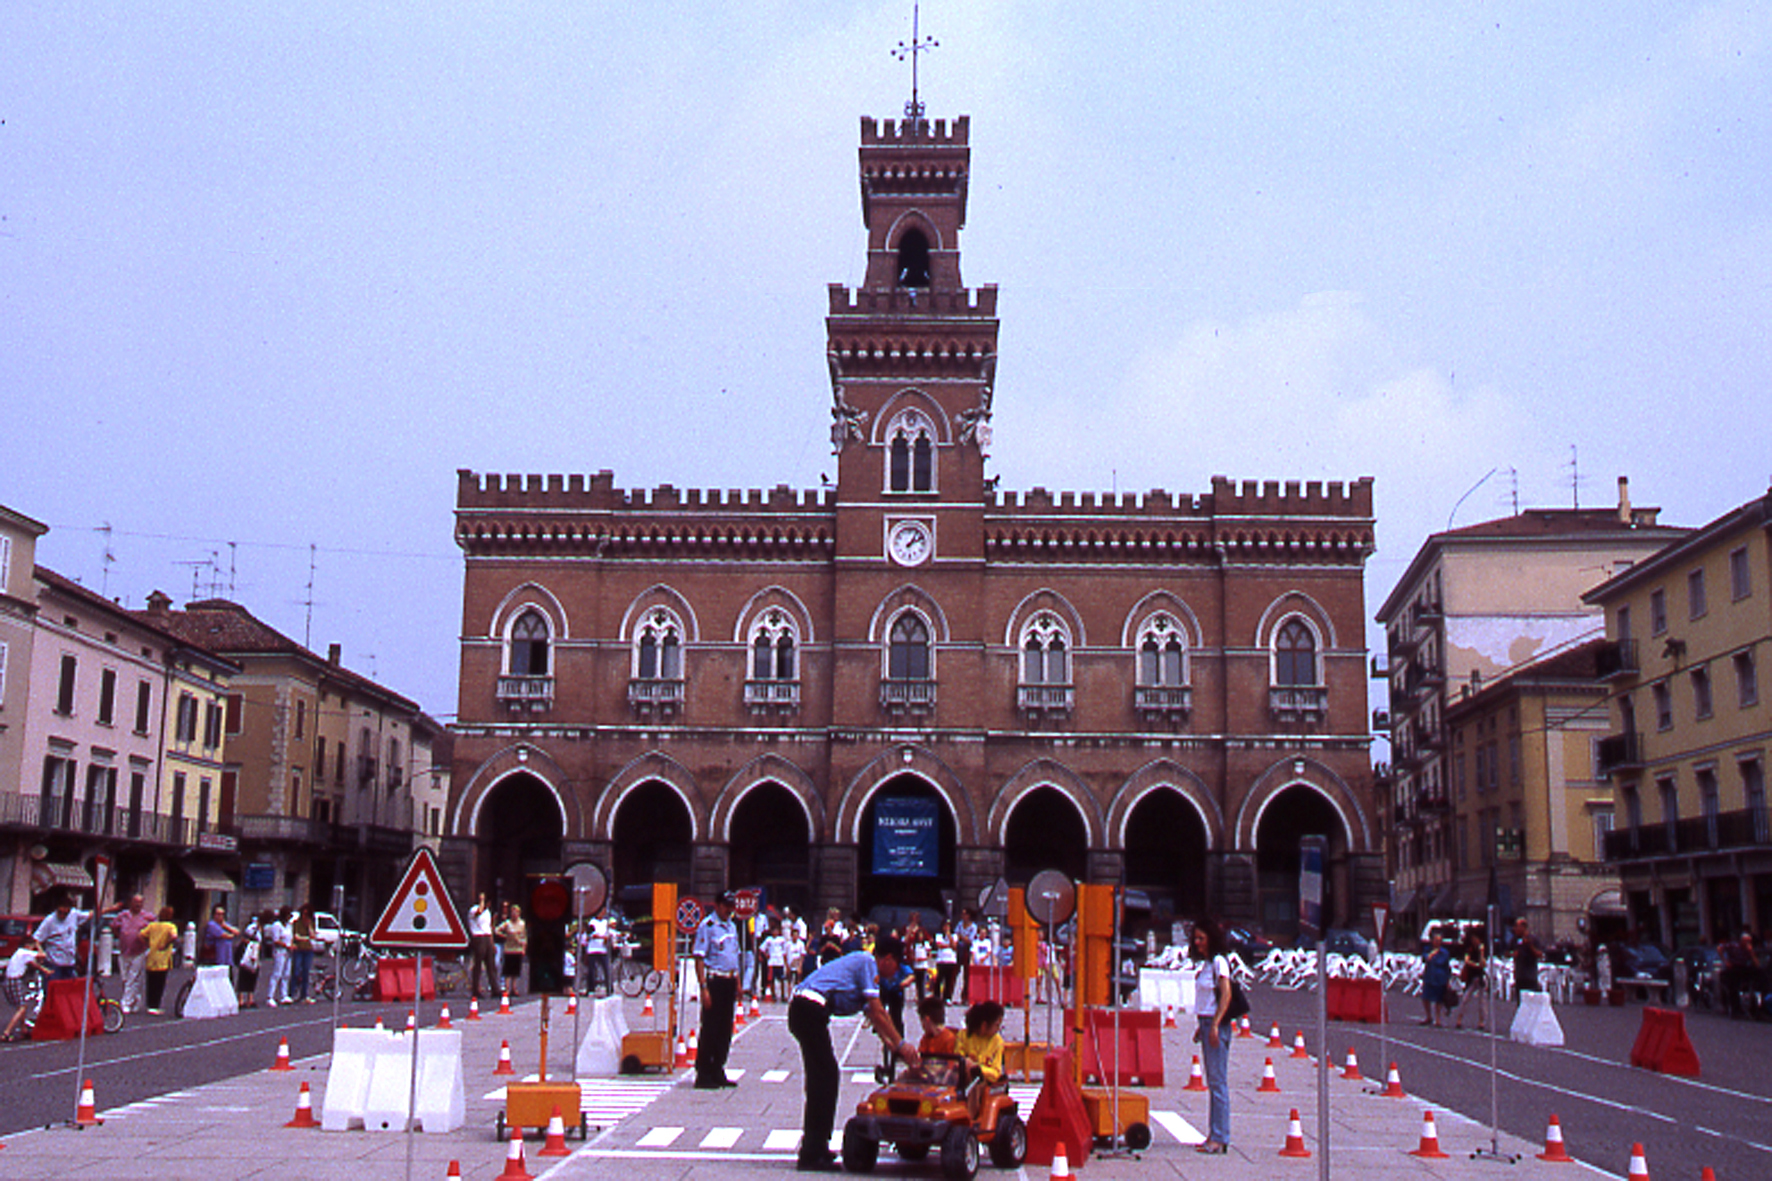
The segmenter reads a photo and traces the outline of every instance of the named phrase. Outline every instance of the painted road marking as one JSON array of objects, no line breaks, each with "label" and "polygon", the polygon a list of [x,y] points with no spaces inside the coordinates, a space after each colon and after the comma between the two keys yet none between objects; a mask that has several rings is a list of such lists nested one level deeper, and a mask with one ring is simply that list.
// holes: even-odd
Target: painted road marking
[{"label": "painted road marking", "polygon": [[791,1074],[788,1070],[773,1070],[765,1071],[760,1080],[765,1083],[780,1083],[786,1081]]},{"label": "painted road marking", "polygon": [[1184,1145],[1196,1145],[1205,1142],[1205,1136],[1196,1129],[1178,1113],[1170,1111],[1152,1111],[1151,1116],[1152,1121],[1160,1126]]},{"label": "painted road marking", "polygon": [[728,1149],[736,1145],[746,1129],[739,1127],[715,1127],[700,1142],[699,1147],[703,1149]]},{"label": "painted road marking", "polygon": [[661,1149],[670,1147],[682,1134],[684,1129],[680,1127],[661,1126],[653,1128],[637,1141],[636,1147]]},{"label": "painted road marking", "polygon": [[764,1142],[763,1152],[781,1152],[788,1153],[797,1152],[803,1132],[798,1129],[776,1129],[769,1132]]}]

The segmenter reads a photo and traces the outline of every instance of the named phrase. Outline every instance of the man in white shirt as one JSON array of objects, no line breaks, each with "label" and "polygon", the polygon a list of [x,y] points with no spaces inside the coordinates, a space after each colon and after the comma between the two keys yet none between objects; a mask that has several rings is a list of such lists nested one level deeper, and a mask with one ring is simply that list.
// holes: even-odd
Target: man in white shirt
[{"label": "man in white shirt", "polygon": [[471,996],[476,999],[482,997],[482,972],[489,988],[497,981],[493,940],[493,914],[483,891],[469,911]]},{"label": "man in white shirt", "polygon": [[609,972],[610,964],[609,926],[606,918],[599,916],[588,920],[584,943],[586,957],[588,965],[588,988],[601,988],[606,996],[613,990]]}]

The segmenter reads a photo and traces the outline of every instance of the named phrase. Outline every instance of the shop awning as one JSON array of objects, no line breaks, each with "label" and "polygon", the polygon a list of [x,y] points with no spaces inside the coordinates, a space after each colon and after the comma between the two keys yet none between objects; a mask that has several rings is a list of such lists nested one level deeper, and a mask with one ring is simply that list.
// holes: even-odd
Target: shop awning
[{"label": "shop awning", "polygon": [[238,892],[238,885],[230,878],[216,870],[207,867],[186,865],[181,867],[196,888],[200,890],[228,893]]},{"label": "shop awning", "polygon": [[1458,902],[1459,892],[1458,883],[1454,881],[1449,883],[1434,896],[1429,908],[1429,917],[1451,917]]},{"label": "shop awning", "polygon": [[32,864],[32,879],[35,892],[42,893],[56,888],[89,890],[94,889],[96,884],[90,873],[80,863],[64,863],[43,861]]},{"label": "shop awning", "polygon": [[1601,891],[1588,903],[1588,913],[1595,916],[1624,917],[1629,914],[1620,890],[1615,888]]}]

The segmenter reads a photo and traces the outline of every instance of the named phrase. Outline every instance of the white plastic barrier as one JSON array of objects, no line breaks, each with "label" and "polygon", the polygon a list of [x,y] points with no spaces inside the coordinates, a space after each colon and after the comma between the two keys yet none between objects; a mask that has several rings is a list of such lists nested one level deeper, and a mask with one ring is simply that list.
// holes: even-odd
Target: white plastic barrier
[{"label": "white plastic barrier", "polygon": [[583,1077],[619,1075],[622,1041],[629,1030],[620,995],[615,995],[592,1002],[589,1027],[577,1052],[575,1064],[577,1075]]},{"label": "white plastic barrier", "polygon": [[1519,1006],[1510,1030],[1510,1040],[1528,1045],[1560,1047],[1564,1045],[1564,1034],[1554,1013],[1549,994],[1544,991],[1521,991]]},{"label": "white plastic barrier", "polygon": [[182,1014],[185,1019],[209,1019],[236,1015],[238,1011],[238,997],[230,977],[228,967],[223,964],[198,967]]},{"label": "white plastic barrier", "polygon": [[[412,1044],[406,1034],[380,1030],[337,1030],[323,1102],[321,1124],[326,1131],[347,1131],[356,1123],[370,1131],[405,1131],[411,1087]],[[424,1132],[451,1132],[465,1123],[465,1087],[462,1063],[462,1033],[458,1030],[425,1030],[418,1033],[418,1089],[412,1118]]]},{"label": "white plastic barrier", "polygon": [[1195,980],[1198,969],[1172,970],[1141,968],[1139,974],[1139,991],[1140,1007],[1150,1009],[1175,1009],[1184,1014],[1193,1014],[1195,1006]]}]

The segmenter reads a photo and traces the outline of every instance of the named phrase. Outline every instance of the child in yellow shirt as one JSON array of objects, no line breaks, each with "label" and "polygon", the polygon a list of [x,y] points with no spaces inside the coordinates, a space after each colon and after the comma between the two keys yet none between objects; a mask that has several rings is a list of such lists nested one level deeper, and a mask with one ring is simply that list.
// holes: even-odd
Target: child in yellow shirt
[{"label": "child in yellow shirt", "polygon": [[1004,1043],[1000,1031],[1005,1011],[1000,1003],[987,1001],[971,1005],[966,1016],[966,1029],[956,1037],[956,1050],[970,1061],[977,1070],[978,1080],[968,1093],[968,1104],[974,1118],[978,1117],[985,1091],[1003,1078]]}]

